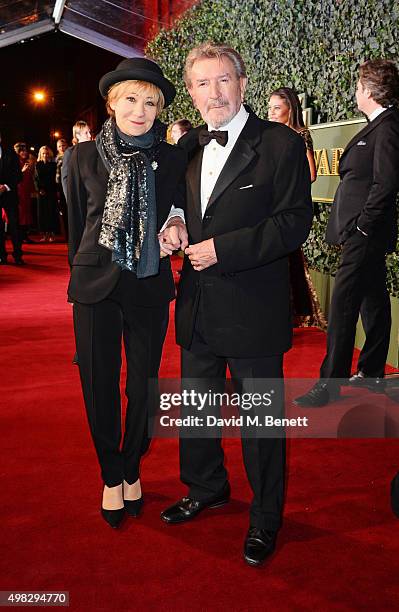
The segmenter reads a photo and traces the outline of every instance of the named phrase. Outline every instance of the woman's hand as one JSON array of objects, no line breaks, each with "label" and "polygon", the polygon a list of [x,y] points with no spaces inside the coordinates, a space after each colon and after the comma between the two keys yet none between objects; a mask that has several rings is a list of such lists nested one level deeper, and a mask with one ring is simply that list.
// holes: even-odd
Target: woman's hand
[{"label": "woman's hand", "polygon": [[175,251],[179,249],[184,251],[188,244],[188,236],[186,226],[180,217],[172,217],[164,230],[158,234],[158,240],[159,238],[161,258],[170,255]]}]

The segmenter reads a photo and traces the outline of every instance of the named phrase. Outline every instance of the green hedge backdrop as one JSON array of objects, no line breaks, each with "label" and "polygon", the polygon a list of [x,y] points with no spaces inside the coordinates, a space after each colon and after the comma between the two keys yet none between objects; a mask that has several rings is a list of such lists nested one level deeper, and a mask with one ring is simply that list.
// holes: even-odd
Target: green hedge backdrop
[{"label": "green hedge backdrop", "polygon": [[[191,48],[204,41],[227,42],[241,53],[246,63],[249,79],[246,100],[260,117],[267,118],[268,93],[281,86],[289,86],[306,93],[320,122],[340,120],[356,116],[354,94],[359,63],[369,58],[383,57],[397,60],[399,56],[399,1],[393,0],[203,0],[183,15],[171,29],[161,31],[147,44],[146,54],[156,59],[177,88],[176,102],[163,113],[163,120],[169,123],[185,116],[197,125],[201,119],[193,107],[182,80],[182,75],[185,58]],[[322,204],[320,221],[315,221],[311,232],[304,250],[311,268],[334,275],[340,250],[326,246],[323,237],[330,206]],[[390,293],[399,297],[399,251],[388,257],[388,276]]]}]

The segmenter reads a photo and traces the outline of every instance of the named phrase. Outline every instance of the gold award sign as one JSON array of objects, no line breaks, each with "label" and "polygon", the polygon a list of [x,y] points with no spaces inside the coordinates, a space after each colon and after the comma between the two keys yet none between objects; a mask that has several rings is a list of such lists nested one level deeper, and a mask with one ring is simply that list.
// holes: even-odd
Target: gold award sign
[{"label": "gold award sign", "polygon": [[312,125],[308,126],[313,140],[315,158],[317,173],[317,179],[312,185],[312,197],[313,201],[318,202],[333,203],[334,195],[339,183],[339,161],[343,151],[350,140],[364,127],[366,120],[362,118],[329,123]]}]

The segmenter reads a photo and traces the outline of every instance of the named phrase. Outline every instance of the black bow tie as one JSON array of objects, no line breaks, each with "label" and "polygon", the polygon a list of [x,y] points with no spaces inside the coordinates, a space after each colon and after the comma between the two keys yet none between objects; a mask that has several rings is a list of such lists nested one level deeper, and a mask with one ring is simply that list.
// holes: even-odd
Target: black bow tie
[{"label": "black bow tie", "polygon": [[204,128],[199,131],[199,144],[202,146],[208,145],[213,138],[223,147],[227,144],[228,140],[228,131],[218,131],[214,130],[210,131]]}]

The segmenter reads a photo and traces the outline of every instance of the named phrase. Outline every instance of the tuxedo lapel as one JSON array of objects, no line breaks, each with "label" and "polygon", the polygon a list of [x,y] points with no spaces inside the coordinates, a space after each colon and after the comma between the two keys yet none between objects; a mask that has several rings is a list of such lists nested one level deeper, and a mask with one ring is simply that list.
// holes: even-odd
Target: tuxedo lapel
[{"label": "tuxedo lapel", "polygon": [[255,155],[255,152],[249,143],[239,137],[219,176],[211,195],[207,207],[208,209],[222,194],[251,161]]},{"label": "tuxedo lapel", "polygon": [[345,149],[341,157],[341,160],[350,148],[357,144],[360,141],[379,125],[385,118],[390,111],[388,110],[380,114],[377,118],[370,122],[366,125],[350,140]]},{"label": "tuxedo lapel", "polygon": [[193,199],[194,206],[196,213],[200,219],[202,218],[201,205],[201,172],[203,152],[203,148],[201,147],[191,160],[188,167],[186,176],[188,185],[191,191]]}]

